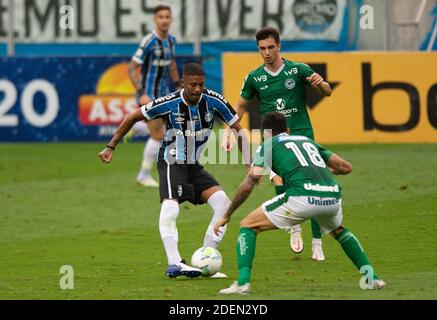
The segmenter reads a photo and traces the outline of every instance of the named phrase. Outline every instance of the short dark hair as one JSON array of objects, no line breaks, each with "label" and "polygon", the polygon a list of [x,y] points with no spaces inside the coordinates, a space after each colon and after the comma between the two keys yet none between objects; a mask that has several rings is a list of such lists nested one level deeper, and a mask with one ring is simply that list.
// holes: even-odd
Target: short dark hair
[{"label": "short dark hair", "polygon": [[276,135],[285,132],[287,132],[287,125],[285,117],[282,113],[276,112],[268,112],[264,117],[262,121],[262,128],[265,130],[272,130],[272,135]]},{"label": "short dark hair", "polygon": [[278,30],[272,27],[267,27],[260,29],[256,34],[257,46],[259,42],[259,41],[267,39],[270,37],[274,39],[277,44],[281,43],[280,42],[280,36]]},{"label": "short dark hair", "polygon": [[183,76],[193,75],[198,76],[204,76],[205,74],[204,70],[203,70],[202,66],[196,63],[188,63],[183,66]]},{"label": "short dark hair", "polygon": [[159,11],[166,10],[170,11],[170,13],[172,12],[171,7],[167,5],[161,4],[159,5],[158,5],[154,8],[153,13],[156,15]]}]

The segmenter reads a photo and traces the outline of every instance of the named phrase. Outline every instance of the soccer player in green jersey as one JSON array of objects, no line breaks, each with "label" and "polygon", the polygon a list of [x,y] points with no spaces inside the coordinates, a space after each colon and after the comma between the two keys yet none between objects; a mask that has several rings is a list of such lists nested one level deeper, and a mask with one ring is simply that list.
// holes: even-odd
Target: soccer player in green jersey
[{"label": "soccer player in green jersey", "polygon": [[220,291],[221,294],[243,293],[249,293],[251,272],[255,251],[257,234],[264,231],[275,229],[282,229],[287,231],[293,226],[314,217],[320,225],[324,233],[330,233],[339,243],[344,251],[360,272],[367,269],[367,274],[364,282],[360,281],[360,286],[364,289],[379,289],[385,287],[385,282],[377,277],[360,243],[353,233],[342,225],[341,190],[332,174],[349,174],[352,170],[351,164],[317,144],[313,140],[303,136],[289,135],[285,117],[281,113],[271,112],[266,115],[262,124],[264,131],[265,141],[249,173],[241,184],[232,202],[224,216],[214,225],[214,232],[218,234],[221,226],[226,225],[230,220],[232,214],[250,195],[255,186],[259,183],[265,169],[268,165],[283,178],[285,188],[285,192],[264,203],[243,219],[240,223],[240,230],[236,248],[239,272],[238,280],[229,287]]},{"label": "soccer player in green jersey", "polygon": [[[323,96],[331,96],[331,86],[326,82],[306,64],[283,59],[280,54],[281,43],[279,33],[275,28],[267,27],[258,31],[256,35],[257,46],[265,64],[252,71],[246,76],[240,96],[235,109],[241,119],[252,98],[256,96],[259,100],[261,117],[269,112],[276,111],[281,113],[285,116],[288,128],[296,135],[302,135],[314,140],[314,135],[306,104],[306,95],[305,86],[310,86],[314,88]],[[325,260],[322,248],[321,234],[320,227],[313,218],[311,222],[313,239],[312,244],[312,260],[321,261]],[[296,225],[291,231],[290,246],[295,253],[301,253],[303,249],[303,242],[300,225]],[[284,190],[282,179],[275,172],[271,172],[270,177],[275,186],[276,194],[281,194]],[[228,127],[223,137],[222,148],[229,152],[232,148],[230,140],[230,131]]]}]

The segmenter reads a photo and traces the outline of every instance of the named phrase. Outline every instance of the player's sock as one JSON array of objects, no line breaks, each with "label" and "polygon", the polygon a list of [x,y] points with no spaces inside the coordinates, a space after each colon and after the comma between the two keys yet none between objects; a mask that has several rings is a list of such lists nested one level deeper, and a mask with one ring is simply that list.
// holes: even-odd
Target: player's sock
[{"label": "player's sock", "polygon": [[159,228],[161,236],[167,256],[168,260],[168,265],[177,264],[182,260],[178,250],[178,231],[176,225],[176,220],[179,214],[179,205],[177,201],[171,200],[163,200],[161,207],[159,224]]},{"label": "player's sock", "polygon": [[223,238],[227,228],[227,224],[226,226],[220,228],[221,232],[219,236],[215,235],[213,228],[218,220],[224,215],[230,204],[230,200],[224,191],[221,190],[211,195],[207,202],[213,210],[213,216],[205,235],[203,247],[210,247],[217,248]]},{"label": "player's sock", "polygon": [[150,171],[153,165],[153,164],[156,160],[156,154],[158,153],[160,146],[160,141],[149,138],[146,144],[144,149],[142,165],[139,173],[137,177],[137,180],[142,180],[146,178],[146,177],[150,175]]},{"label": "player's sock", "polygon": [[[334,238],[339,242],[343,249],[346,254],[358,269],[359,271],[362,266],[368,265],[372,266],[370,262],[360,243],[353,233],[348,230],[349,229],[344,228],[341,233]],[[376,273],[373,273],[374,279],[378,279]]]},{"label": "player's sock", "polygon": [[281,195],[279,194],[285,193],[285,189],[284,185],[275,185],[275,191],[276,195]]},{"label": "player's sock", "polygon": [[320,226],[317,221],[313,218],[311,220],[311,227],[313,239],[321,239],[321,233]]},{"label": "player's sock", "polygon": [[253,260],[255,255],[256,241],[256,237],[257,235],[255,231],[249,228],[244,227],[240,228],[239,235],[236,248],[238,264],[239,272],[238,285],[241,286],[249,282],[250,282],[251,272]]}]

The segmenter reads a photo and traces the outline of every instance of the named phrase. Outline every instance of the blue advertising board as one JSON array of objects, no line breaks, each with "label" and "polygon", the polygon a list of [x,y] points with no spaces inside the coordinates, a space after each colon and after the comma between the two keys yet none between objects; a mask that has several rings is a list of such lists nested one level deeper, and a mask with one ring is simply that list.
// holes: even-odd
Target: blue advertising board
[{"label": "blue advertising board", "polygon": [[[107,140],[113,133],[125,116],[137,108],[135,97],[135,90],[130,81],[127,70],[130,57],[56,57],[34,58],[0,58],[0,142],[34,141],[39,142],[74,141],[94,141]],[[201,62],[199,58],[188,56],[178,56],[177,61],[179,68],[186,62]]]}]

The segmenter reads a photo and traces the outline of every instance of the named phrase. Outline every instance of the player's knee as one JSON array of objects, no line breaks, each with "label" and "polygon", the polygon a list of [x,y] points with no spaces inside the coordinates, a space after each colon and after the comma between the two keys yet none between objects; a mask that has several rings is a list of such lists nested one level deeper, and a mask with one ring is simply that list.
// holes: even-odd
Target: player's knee
[{"label": "player's knee", "polygon": [[250,218],[248,217],[243,218],[240,222],[240,228],[251,228],[252,224],[252,222]]},{"label": "player's knee", "polygon": [[208,203],[214,211],[215,212],[220,212],[220,210],[224,214],[229,207],[231,202],[231,201],[223,190],[221,190],[216,192],[208,199]]},{"label": "player's knee", "polygon": [[160,141],[162,138],[164,134],[164,130],[161,129],[153,131],[149,129],[150,131],[150,137],[155,140]]}]

